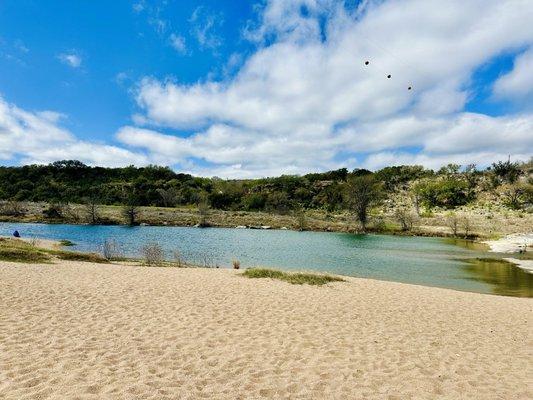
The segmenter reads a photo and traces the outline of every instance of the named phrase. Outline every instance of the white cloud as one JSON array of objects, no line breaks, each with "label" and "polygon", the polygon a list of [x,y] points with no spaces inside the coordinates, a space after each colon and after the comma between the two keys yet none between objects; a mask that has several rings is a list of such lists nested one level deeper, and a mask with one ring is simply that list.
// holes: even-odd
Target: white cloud
[{"label": "white cloud", "polygon": [[[368,169],[374,170],[393,165],[421,165],[436,170],[445,165],[451,163],[463,165],[474,164],[478,166],[488,166],[496,160],[507,160],[509,154],[502,152],[492,151],[490,152],[477,152],[446,155],[418,154],[414,154],[403,152],[381,152],[373,154],[366,159],[362,166]],[[513,153],[512,161],[527,161],[531,158],[531,153]]]},{"label": "white cloud", "polygon": [[82,59],[80,55],[73,53],[62,53],[57,56],[58,59],[63,63],[73,68],[77,68],[81,66],[82,62]]},{"label": "white cloud", "polygon": [[147,157],[139,153],[135,153],[119,147],[88,142],[77,139],[67,130],[57,125],[64,117],[63,115],[52,111],[34,112],[26,111],[6,102],[1,96],[0,98],[0,159],[7,160],[20,157],[23,163],[47,163],[63,159],[77,159],[92,165],[115,166],[121,166],[133,164],[141,165],[150,163]]},{"label": "white cloud", "polygon": [[[127,143],[171,159],[174,153],[180,159],[188,157],[201,158],[215,165],[215,169],[230,174],[255,175],[333,168],[353,153],[404,154],[408,146],[420,154],[410,157],[445,161],[447,157],[468,163],[470,158],[488,160],[484,155],[505,152],[532,154],[531,131],[533,116],[528,114],[497,118],[463,111],[471,94],[469,85],[473,72],[480,66],[503,52],[533,44],[533,7],[524,0],[452,0],[436,4],[427,0],[371,1],[351,12],[335,0],[271,0],[265,5],[259,24],[245,33],[260,45],[231,79],[202,81],[193,85],[145,78],[140,82],[137,101],[143,112],[134,119],[137,123],[158,128],[194,129],[197,133],[186,139],[167,136],[154,132],[148,141],[131,132],[139,140]],[[172,146],[156,146],[156,141],[171,142]],[[515,70],[523,64],[519,58]]]},{"label": "white cloud", "polygon": [[[139,82],[136,98],[140,110],[133,118],[135,126],[125,126],[117,132],[116,139],[125,147],[107,146],[81,141],[60,127],[61,115],[30,113],[4,103],[4,112],[0,112],[0,157],[8,158],[15,154],[27,160],[78,158],[90,163],[143,164],[149,162],[175,166],[195,174],[228,177],[253,177],[361,166],[374,169],[389,164],[418,163],[434,168],[452,162],[464,164],[475,162],[483,166],[511,154],[514,159],[527,159],[533,154],[533,115],[530,108],[518,105],[513,114],[498,117],[468,112],[466,106],[473,94],[472,76],[477,69],[499,55],[533,47],[533,8],[528,0],[450,0],[443,2],[420,0],[388,1],[368,0],[350,12],[340,0],[268,0],[261,10],[257,24],[248,28],[244,35],[255,43],[255,51],[246,58],[235,56],[227,62],[227,72],[218,80],[208,76],[195,83],[181,83],[175,79],[161,80],[146,77]],[[516,57],[513,70],[494,84],[495,97],[522,100],[531,94],[531,49]],[[190,19],[192,36],[205,48],[215,48],[221,44],[216,32],[222,21],[199,6]],[[189,131],[188,136],[164,134],[167,128]],[[185,41],[175,34],[177,50],[187,51]],[[18,149],[14,131],[28,139]]]},{"label": "white cloud", "polygon": [[205,48],[213,50],[217,49],[218,47],[222,45],[223,41],[222,37],[215,31],[222,26],[224,20],[222,15],[209,12],[204,6],[198,6],[193,12],[189,20],[191,24],[191,33],[196,39],[201,48]]},{"label": "white cloud", "polygon": [[181,54],[185,54],[187,53],[187,49],[185,39],[183,36],[179,35],[173,33],[173,34],[170,35],[169,40],[171,45],[177,52]]},{"label": "white cloud", "polygon": [[494,92],[495,96],[500,98],[523,99],[529,96],[533,95],[533,48],[531,48],[516,58],[513,70],[507,74],[499,78],[494,85]]}]

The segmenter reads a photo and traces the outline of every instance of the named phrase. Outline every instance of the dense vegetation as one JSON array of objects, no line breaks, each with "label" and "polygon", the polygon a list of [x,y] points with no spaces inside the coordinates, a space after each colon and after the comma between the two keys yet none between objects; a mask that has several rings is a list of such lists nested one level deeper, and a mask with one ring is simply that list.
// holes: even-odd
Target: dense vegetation
[{"label": "dense vegetation", "polygon": [[[322,173],[314,173],[301,176],[285,176],[252,180],[224,180],[217,178],[202,178],[175,172],[169,168],[160,166],[113,168],[91,167],[77,161],[61,161],[46,165],[31,165],[19,167],[0,167],[0,200],[25,201],[42,201],[52,203],[83,203],[138,206],[168,206],[205,204],[210,207],[225,210],[269,211],[282,213],[303,208],[325,209],[331,211],[351,207],[352,199],[361,193],[361,188],[368,188],[370,197],[367,201],[372,204],[377,199],[402,190],[409,190],[420,204],[429,207],[453,208],[467,203],[474,199],[479,191],[490,190],[502,185],[509,185],[509,207],[518,208],[531,201],[531,177],[532,163],[519,164],[508,161],[495,163],[488,169],[479,172],[473,165],[463,168],[452,163],[436,172],[419,166],[399,166],[387,167],[375,172],[359,169],[349,172],[346,168]],[[354,184],[360,189],[354,191]]]}]

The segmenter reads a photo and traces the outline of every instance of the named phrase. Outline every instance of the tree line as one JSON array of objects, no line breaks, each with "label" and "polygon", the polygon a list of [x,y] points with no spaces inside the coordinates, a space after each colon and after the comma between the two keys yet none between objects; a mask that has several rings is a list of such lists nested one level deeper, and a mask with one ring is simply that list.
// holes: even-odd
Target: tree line
[{"label": "tree line", "polygon": [[287,175],[272,178],[231,180],[198,177],[174,171],[167,167],[158,166],[113,168],[91,167],[78,161],[66,160],[44,165],[31,165],[12,167],[0,167],[0,200],[86,204],[89,212],[96,217],[96,206],[102,204],[124,206],[125,214],[130,221],[135,221],[136,207],[143,206],[171,207],[188,205],[225,210],[260,211],[283,213],[296,212],[303,209],[320,209],[331,211],[347,209],[352,211],[364,226],[370,208],[396,193],[403,191],[411,196],[415,207],[439,207],[450,209],[472,202],[480,192],[505,188],[506,204],[511,208],[526,208],[531,206],[533,162],[514,163],[509,160],[496,162],[486,169],[480,170],[474,165],[463,166],[450,164],[436,171],[419,166],[389,166],[374,172],[364,169],[349,171],[345,168],[321,173],[312,173],[301,176]]}]

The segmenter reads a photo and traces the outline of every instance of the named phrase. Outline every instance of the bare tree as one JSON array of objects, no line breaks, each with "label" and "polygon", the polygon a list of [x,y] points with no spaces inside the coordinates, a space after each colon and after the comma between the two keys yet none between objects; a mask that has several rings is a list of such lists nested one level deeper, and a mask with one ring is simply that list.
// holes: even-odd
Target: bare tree
[{"label": "bare tree", "polygon": [[115,259],[123,257],[123,252],[121,247],[118,242],[114,239],[107,239],[103,242],[102,247],[102,253],[104,257],[105,258],[109,260]]},{"label": "bare tree", "polygon": [[469,238],[472,228],[470,219],[466,216],[463,216],[461,220],[461,225],[464,232],[464,236],[465,238]]},{"label": "bare tree", "polygon": [[305,211],[302,207],[299,207],[295,212],[295,219],[296,217],[297,226],[299,231],[305,231],[307,228],[307,221]]},{"label": "bare tree", "polygon": [[124,216],[127,221],[128,225],[133,226],[137,225],[137,220],[139,213],[139,208],[137,205],[133,204],[129,204],[125,206],[124,206],[122,211]]},{"label": "bare tree", "polygon": [[349,178],[346,184],[345,197],[348,207],[354,212],[364,232],[368,221],[368,213],[370,208],[378,204],[382,198],[382,190],[381,183],[376,180],[372,174],[365,174],[367,175],[353,176]]},{"label": "bare tree", "polygon": [[451,230],[454,237],[457,237],[459,225],[459,220],[458,216],[454,213],[453,212],[448,215],[448,216],[446,221],[448,226]]},{"label": "bare tree", "polygon": [[199,222],[198,225],[200,227],[208,227],[209,225],[208,219],[209,213],[209,204],[206,198],[199,200],[198,207]]},{"label": "bare tree", "polygon": [[84,199],[84,203],[83,205],[84,211],[86,215],[87,220],[89,223],[94,225],[99,223],[100,219],[100,208],[101,210],[99,199],[95,196],[91,196]]},{"label": "bare tree", "polygon": [[395,216],[398,221],[400,224],[402,231],[408,231],[412,230],[415,222],[415,217],[411,211],[410,211],[406,208],[397,208],[395,212]]},{"label": "bare tree", "polygon": [[412,196],[413,204],[417,216],[419,217],[420,215],[420,201],[421,201],[419,193],[417,193],[413,192]]}]

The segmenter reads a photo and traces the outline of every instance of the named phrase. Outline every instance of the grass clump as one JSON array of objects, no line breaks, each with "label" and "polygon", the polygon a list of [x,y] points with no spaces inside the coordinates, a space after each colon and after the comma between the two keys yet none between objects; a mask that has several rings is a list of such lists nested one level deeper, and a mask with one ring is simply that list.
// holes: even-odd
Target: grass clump
[{"label": "grass clump", "polygon": [[252,268],[247,270],[241,275],[251,278],[267,278],[281,280],[293,284],[323,285],[332,282],[344,282],[345,280],[339,277],[332,276],[328,275],[308,273],[289,273],[273,269],[259,268]]},{"label": "grass clump", "polygon": [[60,260],[77,261],[96,263],[108,263],[110,261],[100,255],[95,253],[86,253],[66,251],[56,250],[48,250],[49,253],[55,256]]},{"label": "grass clump", "polygon": [[73,242],[69,240],[63,239],[64,240],[60,240],[59,243],[62,246],[68,247],[73,246],[76,244],[74,243]]},{"label": "grass clump", "polygon": [[51,256],[43,250],[36,248],[25,242],[16,240],[6,239],[0,239],[0,260],[12,262],[31,263],[45,263],[50,262]]}]

